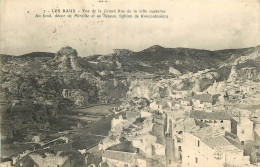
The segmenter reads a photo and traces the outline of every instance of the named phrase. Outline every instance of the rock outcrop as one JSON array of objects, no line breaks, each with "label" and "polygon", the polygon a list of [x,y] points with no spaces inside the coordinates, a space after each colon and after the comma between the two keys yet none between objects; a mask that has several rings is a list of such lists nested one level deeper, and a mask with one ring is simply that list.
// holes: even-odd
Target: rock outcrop
[{"label": "rock outcrop", "polygon": [[82,70],[82,67],[79,65],[78,60],[78,55],[76,50],[72,48],[67,46],[62,48],[56,53],[55,58],[59,63],[60,61],[59,68],[60,68],[64,70],[70,70],[72,69],[77,71]]},{"label": "rock outcrop", "polygon": [[177,70],[172,67],[169,67],[169,73],[171,73],[177,76],[180,76],[181,74],[181,72]]}]

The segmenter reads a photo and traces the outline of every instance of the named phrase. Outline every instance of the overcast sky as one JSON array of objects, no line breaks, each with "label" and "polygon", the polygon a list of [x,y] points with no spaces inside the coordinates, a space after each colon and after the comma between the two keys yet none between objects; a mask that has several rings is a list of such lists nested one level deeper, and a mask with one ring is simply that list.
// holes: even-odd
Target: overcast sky
[{"label": "overcast sky", "polygon": [[[255,1],[251,0],[243,1],[206,0],[200,1],[196,0],[190,1],[182,0],[178,1],[172,0],[132,1],[113,1],[106,3],[100,3],[95,0],[54,0],[2,0],[1,3],[1,54],[20,55],[27,53],[39,51],[46,52],[57,52],[61,47],[70,46],[76,49],[80,56],[87,56],[93,54],[103,54],[112,53],[112,49],[120,49],[125,48],[135,51],[139,51],[156,44],[165,47],[183,47],[214,50],[230,48],[238,48],[255,46],[260,44],[260,1]],[[41,10],[50,10],[56,8],[62,9],[64,8],[80,10],[83,9],[148,9],[161,9],[166,10],[169,17],[168,19],[111,19],[63,18],[59,19],[55,18],[49,19],[35,18],[36,13],[41,14]]]}]

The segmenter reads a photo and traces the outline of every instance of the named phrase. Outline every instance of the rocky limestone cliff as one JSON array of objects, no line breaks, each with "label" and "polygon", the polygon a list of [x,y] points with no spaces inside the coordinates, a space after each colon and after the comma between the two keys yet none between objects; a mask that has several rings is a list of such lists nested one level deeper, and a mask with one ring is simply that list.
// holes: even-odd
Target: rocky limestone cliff
[{"label": "rocky limestone cliff", "polygon": [[127,97],[132,98],[136,97],[140,98],[144,98],[149,99],[151,98],[153,93],[154,87],[155,84],[150,80],[133,80],[131,81],[130,82],[129,91],[127,93]]},{"label": "rocky limestone cliff", "polygon": [[213,94],[211,95],[217,94],[221,94],[226,87],[226,83],[224,82],[216,82],[215,80],[214,84],[204,91],[206,93]]},{"label": "rocky limestone cliff", "polygon": [[230,74],[228,80],[226,81],[231,82],[232,82],[236,81],[237,75],[237,73],[236,66],[232,66]]},{"label": "rocky limestone cliff", "polygon": [[55,61],[56,59],[59,63],[60,61],[59,68],[65,70],[70,70],[72,69],[77,71],[82,70],[82,68],[79,64],[78,59],[78,55],[76,50],[68,46],[60,49],[55,55]]}]

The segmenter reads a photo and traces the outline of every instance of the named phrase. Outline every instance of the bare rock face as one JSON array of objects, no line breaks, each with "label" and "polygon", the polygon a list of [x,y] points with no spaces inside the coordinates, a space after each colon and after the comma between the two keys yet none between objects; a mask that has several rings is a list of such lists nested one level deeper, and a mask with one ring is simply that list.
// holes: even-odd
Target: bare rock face
[{"label": "bare rock face", "polygon": [[239,73],[242,78],[247,79],[253,79],[257,78],[257,72],[256,67],[244,67],[246,68],[242,68],[240,71],[240,73]]},{"label": "bare rock face", "polygon": [[235,81],[237,77],[237,71],[235,66],[232,66],[231,71],[229,76],[228,81],[229,82]]},{"label": "bare rock face", "polygon": [[221,94],[224,90],[226,87],[226,83],[224,82],[217,82],[215,81],[212,86],[211,86],[204,91],[206,93],[213,94],[211,95],[217,94]]},{"label": "bare rock face", "polygon": [[56,52],[55,58],[66,57],[78,57],[77,51],[74,49],[68,46],[66,47],[61,48],[57,53]]},{"label": "bare rock face", "polygon": [[177,76],[180,76],[181,74],[181,72],[177,70],[172,67],[169,67],[169,73],[171,73]]},{"label": "bare rock face", "polygon": [[134,51],[132,51],[128,49],[115,49],[113,50],[115,55],[127,55],[132,53]]},{"label": "bare rock face", "polygon": [[82,69],[78,62],[78,55],[76,50],[68,46],[66,47],[64,47],[59,50],[55,55],[55,60],[56,60],[61,63],[60,64],[59,66],[61,69],[68,70],[72,69],[78,71]]},{"label": "bare rock face", "polygon": [[150,81],[140,80],[133,80],[135,81],[131,81],[130,84],[129,91],[127,92],[127,96],[130,98],[134,98],[134,97],[150,99],[151,96],[153,91],[153,87],[154,85]]}]

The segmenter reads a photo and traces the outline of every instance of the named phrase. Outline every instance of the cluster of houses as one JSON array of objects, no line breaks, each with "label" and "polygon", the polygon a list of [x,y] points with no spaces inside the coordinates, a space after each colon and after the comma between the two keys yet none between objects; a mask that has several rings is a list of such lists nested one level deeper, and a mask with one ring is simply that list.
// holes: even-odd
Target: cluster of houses
[{"label": "cluster of houses", "polygon": [[[106,164],[109,166],[151,166],[151,163],[156,160],[161,166],[165,166],[165,145],[163,129],[163,122],[161,116],[158,114],[159,118],[153,117],[154,113],[149,112],[147,106],[141,109],[136,104],[132,104],[132,107],[127,104],[127,109],[122,110],[126,110],[117,114],[115,118],[112,119],[111,124],[111,129],[108,136],[99,144],[99,149],[103,152],[101,164]],[[139,103],[143,103],[140,100]]]},{"label": "cluster of houses", "polygon": [[210,166],[221,166],[225,165],[234,166],[250,166],[250,154],[246,154],[246,150],[249,145],[256,146],[258,140],[254,134],[254,123],[246,117],[230,117],[224,113],[219,113],[200,111],[191,111],[189,115],[183,115],[181,116],[168,114],[167,123],[166,136],[171,138],[173,142],[174,148],[173,150],[174,154],[168,162],[170,165],[174,160],[177,164],[181,164],[185,166],[208,166],[208,164],[213,164]]},{"label": "cluster of houses", "polygon": [[65,166],[74,166],[76,162],[77,163],[81,162],[83,166],[85,163],[85,157],[83,153],[81,153],[81,150],[75,151],[72,149],[72,145],[73,144],[69,143],[69,139],[65,136],[62,136],[56,139],[43,143],[42,141],[46,140],[46,135],[43,133],[39,133],[37,134],[32,134],[31,136],[31,140],[33,143],[37,143],[40,145],[35,145],[28,148],[22,151],[20,151],[11,156],[11,158],[5,158],[1,157],[1,167],[9,167],[18,166],[22,167],[33,166],[50,167]]},{"label": "cluster of houses", "polygon": [[[150,159],[157,159],[157,166],[193,166],[204,167],[212,166],[241,167],[256,166],[260,165],[260,140],[259,136],[260,130],[260,115],[251,113],[249,110],[239,108],[239,104],[242,105],[246,102],[245,99],[252,98],[256,99],[259,91],[255,82],[250,81],[246,82],[232,81],[221,85],[221,89],[217,90],[218,94],[188,90],[172,89],[167,83],[161,84],[157,91],[152,93],[142,88],[144,85],[133,86],[129,93],[129,98],[146,98],[149,102],[147,107],[139,108],[131,108],[131,105],[126,103],[119,109],[123,112],[115,112],[118,116],[113,119],[111,123],[111,128],[110,137],[106,138],[99,146],[103,150],[102,163],[111,166],[151,166]],[[117,145],[122,145],[126,142],[130,142],[129,147],[133,148],[131,152],[125,151],[128,149],[115,149]],[[163,141],[159,134],[152,133],[159,126],[155,125],[160,123],[163,134]],[[121,158],[126,156],[126,160]]]},{"label": "cluster of houses", "polygon": [[[229,81],[223,84],[218,84],[218,91],[210,91],[215,93],[195,91],[192,89],[177,89],[166,82],[161,82],[157,87],[152,84],[150,78],[146,81],[133,81],[127,94],[127,99],[118,107],[114,108],[115,117],[111,121],[111,128],[108,134],[97,146],[98,150],[101,154],[98,164],[91,163],[88,167],[141,167],[145,166],[168,167],[217,167],[221,166],[230,167],[253,167],[260,166],[260,110],[252,109],[256,112],[252,112],[240,106],[248,106],[249,101],[259,100],[260,96],[259,83],[248,81],[249,82]],[[75,154],[68,138],[64,136],[60,138],[64,143],[58,144],[47,152],[35,152],[26,157],[36,166],[71,166],[75,165],[72,154]],[[88,97],[83,96],[78,90],[72,90],[64,89],[62,93],[63,97],[69,99],[76,98],[76,105],[83,105]],[[82,150],[77,150],[77,155],[82,161],[83,165],[89,164],[86,148]],[[47,138],[45,134],[31,134],[30,141],[36,143],[40,143]],[[12,166],[11,161],[5,160],[1,165]],[[19,162],[20,166],[26,166],[28,160]],[[22,154],[27,155],[28,151]]]}]

